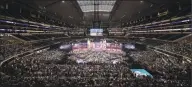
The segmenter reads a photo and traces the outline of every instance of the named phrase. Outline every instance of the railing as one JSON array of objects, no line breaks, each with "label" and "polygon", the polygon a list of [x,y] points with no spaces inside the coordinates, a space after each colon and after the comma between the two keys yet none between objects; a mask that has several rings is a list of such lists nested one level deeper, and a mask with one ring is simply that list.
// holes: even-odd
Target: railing
[{"label": "railing", "polygon": [[149,23],[145,24],[138,25],[136,26],[126,27],[124,28],[132,29],[134,27],[138,28],[139,27],[148,26],[160,23],[170,22],[174,21],[185,18],[189,17],[189,19],[192,15],[191,14],[189,15],[183,16],[175,18],[167,19],[169,20],[164,20],[156,22]]},{"label": "railing", "polygon": [[189,64],[191,64],[192,58],[187,57],[182,55],[176,54],[172,52],[163,50],[163,49],[158,48],[150,46],[148,46],[148,48],[156,50],[170,55],[178,58],[182,58],[186,60]]}]

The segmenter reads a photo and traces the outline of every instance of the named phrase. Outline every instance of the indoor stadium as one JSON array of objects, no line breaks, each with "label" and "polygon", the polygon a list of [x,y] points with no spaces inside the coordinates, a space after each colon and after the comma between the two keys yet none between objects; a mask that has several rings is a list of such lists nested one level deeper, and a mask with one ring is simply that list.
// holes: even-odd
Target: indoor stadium
[{"label": "indoor stadium", "polygon": [[192,4],[191,0],[0,0],[0,87],[192,87],[192,16],[191,12]]}]

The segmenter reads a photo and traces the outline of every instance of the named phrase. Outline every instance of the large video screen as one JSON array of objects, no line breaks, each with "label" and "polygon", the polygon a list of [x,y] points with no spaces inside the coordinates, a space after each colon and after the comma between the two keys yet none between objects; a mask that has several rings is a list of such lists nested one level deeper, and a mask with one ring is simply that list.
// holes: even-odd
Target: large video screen
[{"label": "large video screen", "polygon": [[103,36],[103,29],[90,29],[90,36]]},{"label": "large video screen", "polygon": [[135,45],[131,44],[126,44],[123,46],[127,49],[131,49],[131,50],[135,49]]}]

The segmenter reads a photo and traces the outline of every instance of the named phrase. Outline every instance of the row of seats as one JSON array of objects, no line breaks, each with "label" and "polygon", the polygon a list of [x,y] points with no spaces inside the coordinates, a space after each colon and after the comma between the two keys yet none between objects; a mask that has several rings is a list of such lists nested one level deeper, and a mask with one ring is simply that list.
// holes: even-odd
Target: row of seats
[{"label": "row of seats", "polygon": [[15,36],[19,38],[27,41],[40,40],[45,39],[58,38],[63,37],[67,37],[67,35],[63,34],[37,34],[27,35],[13,34]]},{"label": "row of seats", "polygon": [[179,33],[181,34],[133,34],[129,35],[129,37],[142,38],[150,38],[153,39],[151,38],[155,39],[153,38],[161,40],[173,41],[188,35],[190,34],[185,34]]}]

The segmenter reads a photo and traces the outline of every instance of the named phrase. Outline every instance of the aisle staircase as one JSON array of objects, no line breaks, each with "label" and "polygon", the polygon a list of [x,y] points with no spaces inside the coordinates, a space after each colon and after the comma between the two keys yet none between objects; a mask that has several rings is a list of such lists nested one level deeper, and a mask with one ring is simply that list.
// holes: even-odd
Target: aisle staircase
[{"label": "aisle staircase", "polygon": [[183,43],[181,42],[186,43],[191,43],[192,41],[192,33],[188,35],[177,39],[172,42],[178,42]]},{"label": "aisle staircase", "polygon": [[22,42],[26,42],[26,41],[13,35],[10,35],[11,37],[17,40]]}]

